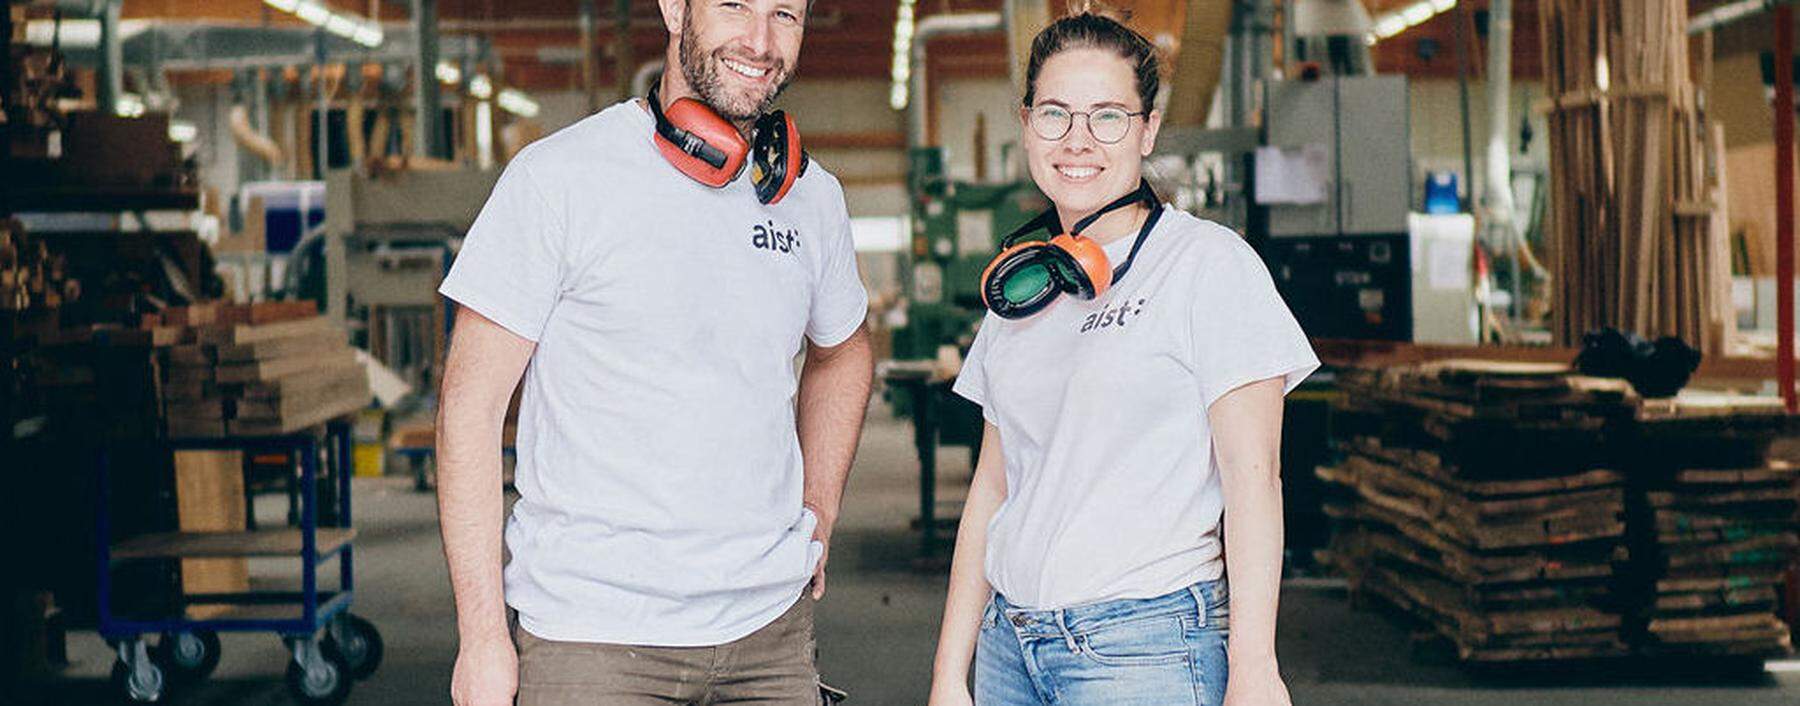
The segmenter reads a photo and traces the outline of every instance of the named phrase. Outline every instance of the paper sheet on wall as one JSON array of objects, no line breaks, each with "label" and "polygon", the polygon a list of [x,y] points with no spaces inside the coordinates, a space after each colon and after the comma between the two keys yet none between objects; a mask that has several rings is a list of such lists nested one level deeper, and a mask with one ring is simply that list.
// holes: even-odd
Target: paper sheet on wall
[{"label": "paper sheet on wall", "polygon": [[1257,202],[1263,204],[1302,205],[1320,204],[1326,202],[1329,177],[1329,155],[1326,145],[1314,143],[1299,147],[1264,146],[1257,149],[1255,155],[1255,185]]}]

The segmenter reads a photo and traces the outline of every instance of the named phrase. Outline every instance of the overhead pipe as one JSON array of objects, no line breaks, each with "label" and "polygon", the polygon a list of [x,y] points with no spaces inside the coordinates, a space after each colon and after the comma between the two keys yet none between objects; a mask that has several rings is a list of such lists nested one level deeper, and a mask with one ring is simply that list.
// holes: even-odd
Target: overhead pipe
[{"label": "overhead pipe", "polygon": [[1005,26],[1004,14],[998,12],[983,12],[933,15],[917,22],[914,29],[909,55],[910,72],[907,132],[909,148],[923,146],[928,129],[928,114],[926,107],[928,100],[925,61],[927,44],[933,38],[963,34],[971,34],[1003,30]]},{"label": "overhead pipe", "polygon": [[1695,15],[1690,18],[1688,34],[1699,34],[1796,2],[1796,0],[1739,0]]}]

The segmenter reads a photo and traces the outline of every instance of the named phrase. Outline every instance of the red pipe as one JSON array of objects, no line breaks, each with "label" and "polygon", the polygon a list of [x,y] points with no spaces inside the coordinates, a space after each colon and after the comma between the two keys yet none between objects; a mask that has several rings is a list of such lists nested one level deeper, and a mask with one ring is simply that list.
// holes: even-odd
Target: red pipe
[{"label": "red pipe", "polygon": [[1774,69],[1775,97],[1774,108],[1777,246],[1777,364],[1778,382],[1787,411],[1791,414],[1797,411],[1795,383],[1794,252],[1795,204],[1794,198],[1795,140],[1795,118],[1793,60],[1794,51],[1793,42],[1794,15],[1792,6],[1783,4],[1774,10]]}]

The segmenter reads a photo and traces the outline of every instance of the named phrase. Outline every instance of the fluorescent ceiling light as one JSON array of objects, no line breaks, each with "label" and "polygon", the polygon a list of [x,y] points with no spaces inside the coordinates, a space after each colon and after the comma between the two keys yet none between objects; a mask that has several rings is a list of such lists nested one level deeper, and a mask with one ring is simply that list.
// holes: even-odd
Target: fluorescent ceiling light
[{"label": "fluorescent ceiling light", "polygon": [[462,75],[460,69],[454,65],[446,61],[440,61],[435,68],[435,75],[441,83],[456,84],[461,82]]},{"label": "fluorescent ceiling light", "polygon": [[476,75],[469,82],[468,91],[470,95],[480,100],[486,100],[492,97],[492,84],[490,79],[485,75]]},{"label": "fluorescent ceiling light", "polygon": [[327,32],[348,39],[354,36],[359,27],[356,21],[343,15],[333,14],[328,19],[324,27]]},{"label": "fluorescent ceiling light", "polygon": [[364,46],[371,48],[377,47],[384,41],[384,31],[377,25],[371,22],[364,24],[353,33],[352,40]]},{"label": "fluorescent ceiling light", "polygon": [[118,116],[131,118],[140,117],[146,112],[146,106],[141,96],[131,93],[120,94],[115,106],[115,112]]},{"label": "fluorescent ceiling light", "polygon": [[914,0],[900,0],[894,31],[891,71],[890,105],[893,110],[905,109],[909,101],[910,61],[911,48],[915,30]]},{"label": "fluorescent ceiling light", "polygon": [[320,27],[332,34],[371,48],[377,47],[384,41],[384,32],[378,24],[350,13],[334,13],[325,6],[323,0],[263,0],[264,5],[279,11],[290,13],[309,24]]},{"label": "fluorescent ceiling light", "polygon": [[191,121],[172,121],[169,125],[168,131],[169,137],[172,141],[180,143],[190,142],[198,137],[198,127]]},{"label": "fluorescent ceiling light", "polygon": [[302,20],[316,26],[322,26],[328,22],[332,15],[324,6],[315,0],[303,0],[294,11],[294,14]]},{"label": "fluorescent ceiling light", "polygon": [[539,105],[523,93],[515,89],[508,88],[500,91],[497,96],[496,101],[501,108],[516,115],[527,118],[535,117],[539,112]]},{"label": "fluorescent ceiling light", "polygon": [[1375,19],[1370,31],[1365,37],[1367,43],[1373,45],[1379,41],[1393,37],[1412,27],[1428,21],[1434,17],[1455,7],[1458,0],[1419,0],[1396,10],[1385,13]]}]

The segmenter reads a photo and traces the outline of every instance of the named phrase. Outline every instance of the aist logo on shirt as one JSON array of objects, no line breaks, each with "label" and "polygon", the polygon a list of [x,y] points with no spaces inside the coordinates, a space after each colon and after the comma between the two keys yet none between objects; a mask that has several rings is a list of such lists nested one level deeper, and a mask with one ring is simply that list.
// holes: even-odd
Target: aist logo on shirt
[{"label": "aist logo on shirt", "polygon": [[1079,330],[1079,334],[1114,326],[1125,327],[1128,316],[1135,317],[1141,314],[1145,299],[1140,299],[1135,302],[1127,302],[1115,308],[1109,308],[1088,316]]},{"label": "aist logo on shirt", "polygon": [[785,254],[790,254],[801,247],[798,230],[793,228],[783,229],[779,228],[772,220],[764,224],[758,224],[753,227],[751,243],[754,248]]}]

